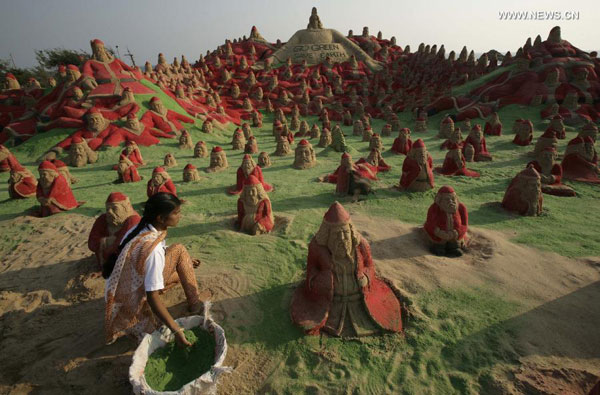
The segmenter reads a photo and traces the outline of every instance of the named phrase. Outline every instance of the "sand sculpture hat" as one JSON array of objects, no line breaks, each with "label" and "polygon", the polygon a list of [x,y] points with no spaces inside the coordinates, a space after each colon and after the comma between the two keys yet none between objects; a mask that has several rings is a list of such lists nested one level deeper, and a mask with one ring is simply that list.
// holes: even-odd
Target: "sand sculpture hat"
[{"label": "sand sculpture hat", "polygon": [[324,222],[330,225],[342,225],[350,223],[350,216],[340,203],[336,201],[330,207],[323,217]]},{"label": "sand sculpture hat", "polygon": [[153,175],[161,173],[166,173],[165,169],[162,167],[156,167],[153,171]]},{"label": "sand sculpture hat", "polygon": [[414,149],[423,149],[425,148],[425,144],[423,140],[421,139],[419,139],[415,141],[412,147]]},{"label": "sand sculpture hat", "polygon": [[244,180],[244,185],[247,186],[252,186],[257,185],[262,183],[255,177],[256,176],[251,175]]},{"label": "sand sculpture hat", "polygon": [[197,168],[192,164],[187,164],[184,168],[184,170],[194,170]]},{"label": "sand sculpture hat", "polygon": [[120,192],[113,192],[111,193],[110,193],[106,201],[106,203],[116,203],[128,200],[130,199],[124,194]]},{"label": "sand sculpture hat", "polygon": [[217,152],[221,152],[223,151],[221,147],[219,146],[215,146],[214,148],[213,146],[212,152],[217,153]]},{"label": "sand sculpture hat", "polygon": [[51,170],[57,172],[58,172],[58,170],[56,166],[52,163],[49,161],[42,161],[38,167],[38,169],[39,171],[44,170]]},{"label": "sand sculpture hat", "polygon": [[455,190],[450,186],[443,186],[438,190],[437,195],[446,193],[455,194]]},{"label": "sand sculpture hat", "polygon": [[309,143],[306,139],[302,139],[299,143],[299,145],[304,146],[310,145],[309,144]]}]

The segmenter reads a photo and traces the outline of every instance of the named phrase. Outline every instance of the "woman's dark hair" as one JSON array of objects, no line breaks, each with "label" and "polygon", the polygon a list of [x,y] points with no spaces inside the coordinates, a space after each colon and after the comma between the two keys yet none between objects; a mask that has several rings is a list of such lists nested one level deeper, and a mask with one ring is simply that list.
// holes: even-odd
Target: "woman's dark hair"
[{"label": "woman's dark hair", "polygon": [[158,216],[166,217],[174,210],[180,206],[182,202],[178,197],[170,193],[160,192],[150,197],[145,203],[143,215],[139,223],[134,229],[122,242],[115,253],[111,254],[103,266],[102,271],[102,275],[105,279],[109,278],[113,270],[119,255],[123,248],[132,240],[149,224],[155,221]]}]

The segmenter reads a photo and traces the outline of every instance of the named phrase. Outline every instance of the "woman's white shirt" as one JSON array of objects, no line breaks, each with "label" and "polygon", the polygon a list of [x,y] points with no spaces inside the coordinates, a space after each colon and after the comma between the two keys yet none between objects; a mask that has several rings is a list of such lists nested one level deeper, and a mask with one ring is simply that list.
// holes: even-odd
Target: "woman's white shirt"
[{"label": "woman's white shirt", "polygon": [[[163,240],[156,245],[145,261],[145,273],[144,284],[146,292],[160,290],[164,288],[164,282],[163,273],[165,266],[165,260],[166,242]],[[159,232],[149,223],[140,233],[147,231]],[[127,232],[121,241],[121,242],[136,228],[134,227]]]}]

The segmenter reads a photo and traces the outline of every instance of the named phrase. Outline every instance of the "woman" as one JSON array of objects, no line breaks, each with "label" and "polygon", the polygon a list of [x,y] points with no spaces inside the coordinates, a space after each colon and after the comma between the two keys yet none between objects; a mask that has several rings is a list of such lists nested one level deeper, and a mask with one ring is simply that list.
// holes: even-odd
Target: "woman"
[{"label": "woman", "polygon": [[176,226],[179,222],[182,202],[174,195],[162,192],[151,196],[145,204],[143,216],[138,225],[126,234],[120,244],[118,252],[111,257],[103,269],[103,276],[107,279],[105,295],[106,306],[105,317],[105,331],[107,344],[114,342],[117,338],[125,334],[133,335],[140,341],[146,333],[152,333],[158,326],[154,315],[172,331],[178,344],[182,346],[192,345],[185,338],[183,330],[173,319],[160,298],[159,292],[180,280],[191,312],[198,312],[203,307],[198,294],[198,288],[193,268],[201,262],[191,258],[183,245],[177,244],[166,247],[165,240],[168,227]]}]

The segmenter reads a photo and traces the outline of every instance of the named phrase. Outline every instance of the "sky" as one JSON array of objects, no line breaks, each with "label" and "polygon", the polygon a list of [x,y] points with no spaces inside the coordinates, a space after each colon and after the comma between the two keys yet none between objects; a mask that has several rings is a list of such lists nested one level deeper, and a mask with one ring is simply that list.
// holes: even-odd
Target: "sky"
[{"label": "sky", "polygon": [[[159,51],[164,53],[168,61],[183,54],[191,61],[222,44],[226,40],[248,35],[252,26],[256,25],[260,33],[268,40],[274,42],[279,38],[285,42],[297,30],[306,28],[312,7],[316,6],[324,27],[335,29],[345,34],[351,29],[357,34],[361,34],[363,26],[368,26],[372,35],[382,32],[384,38],[396,37],[398,45],[404,46],[408,44],[415,50],[420,43],[445,45],[447,54],[453,49],[458,53],[464,45],[478,53],[494,49],[503,53],[509,50],[514,53],[530,36],[533,40],[538,33],[545,40],[552,26],[561,25],[563,38],[585,51],[600,49],[600,0],[557,0],[517,0],[492,1],[446,0],[415,1],[395,0],[297,0],[292,2],[280,0],[170,0],[0,0],[0,59],[9,59],[11,55],[17,67],[30,67],[36,64],[34,50],[60,47],[90,51],[89,41],[99,37],[108,46],[118,49],[122,58],[128,47],[134,55],[137,64],[142,65],[147,59],[155,65]],[[500,12],[527,11],[529,20],[501,20]],[[532,12],[543,12],[544,16],[532,21]],[[579,17],[566,20],[568,12]],[[563,20],[553,20],[559,11]]]}]

